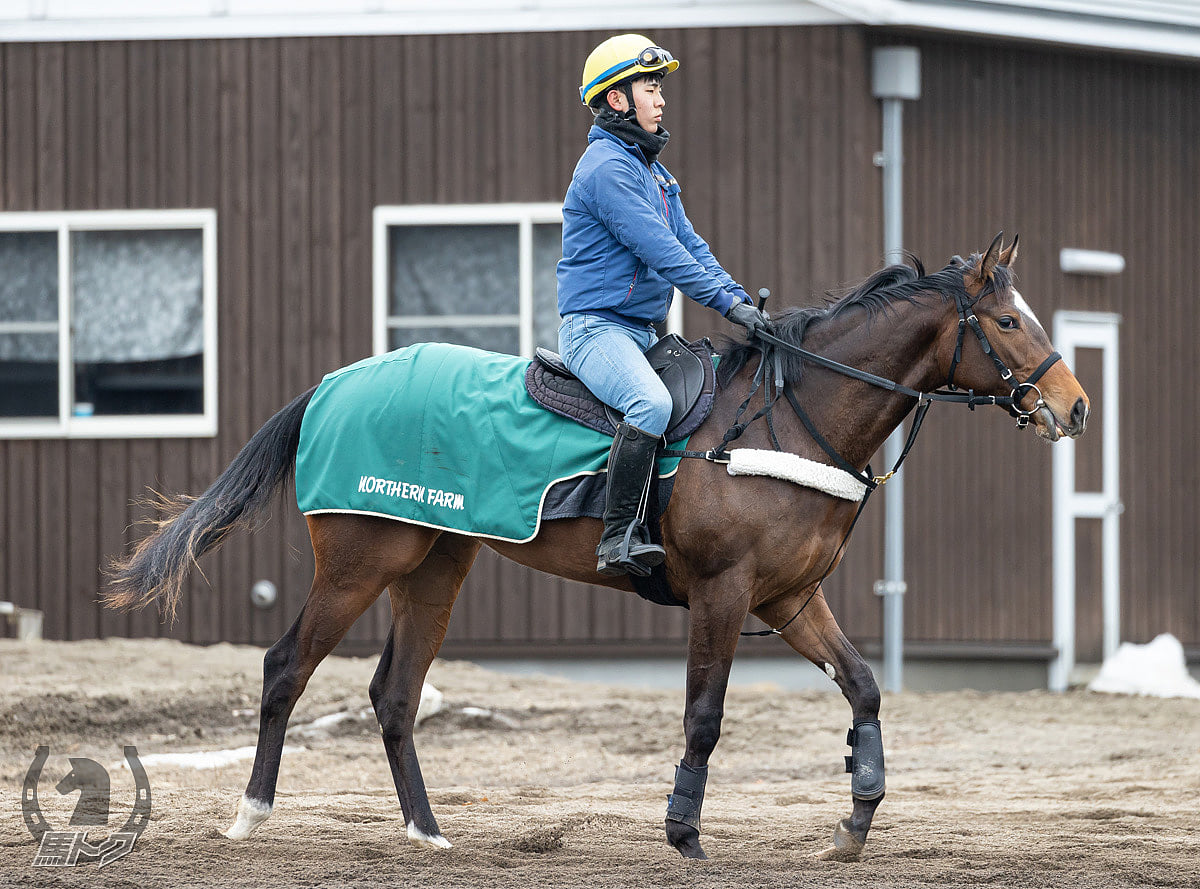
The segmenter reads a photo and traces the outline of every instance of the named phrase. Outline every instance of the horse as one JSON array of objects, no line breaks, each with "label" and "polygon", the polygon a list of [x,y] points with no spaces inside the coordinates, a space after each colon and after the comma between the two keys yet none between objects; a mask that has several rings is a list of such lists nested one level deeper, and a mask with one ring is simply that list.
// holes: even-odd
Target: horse
[{"label": "horse", "polygon": [[[688,442],[698,454],[717,454],[733,435],[749,447],[768,449],[778,442],[790,453],[826,463],[839,460],[858,472],[919,402],[926,409],[940,386],[942,399],[1003,405],[1049,441],[1082,435],[1090,409],[1087,394],[1053,350],[1046,332],[1012,283],[1017,241],[1005,248],[999,235],[988,248],[927,275],[917,259],[886,267],[823,307],[785,310],[770,323],[769,341],[730,342],[721,350],[713,412]],[[885,791],[879,691],[870,668],[842,633],[823,594],[821,582],[837,565],[860,506],[810,488],[762,476],[733,477],[708,460],[683,460],[660,524],[669,589],[690,608],[684,716],[685,746],[665,819],[666,840],[685,858],[705,858],[699,830],[707,767],[719,739],[729,672],[741,628],[752,613],[836,682],[851,707],[852,814],[835,825],[832,845],[815,855],[828,860],[857,860]],[[602,524],[591,518],[546,520],[532,540],[520,544],[479,538],[374,516],[332,513],[307,516],[316,570],[307,601],[289,630],[266,652],[257,748],[251,774],[227,838],[244,840],[271,814],[287,722],[314,669],[385,589],[391,598],[392,626],[369,689],[410,842],[422,848],[449,848],[431,809],[414,744],[414,723],[424,678],[443,641],[457,594],[482,544],[523,565],[569,579],[631,592],[631,578],[600,576],[594,555]],[[203,496],[167,498],[165,518],[126,558],[115,563],[103,601],[114,608],[156,604],[172,615],[188,568],[232,532],[251,523],[294,472],[301,420],[312,389],[268,419]],[[778,368],[792,412],[780,405],[768,422],[738,422],[765,366]]]},{"label": "horse", "polygon": [[71,771],[58,782],[56,789],[60,795],[67,795],[77,790],[81,792],[69,823],[73,826],[106,826],[109,819],[110,789],[110,780],[107,771],[98,763],[90,759],[78,757],[70,757]]}]

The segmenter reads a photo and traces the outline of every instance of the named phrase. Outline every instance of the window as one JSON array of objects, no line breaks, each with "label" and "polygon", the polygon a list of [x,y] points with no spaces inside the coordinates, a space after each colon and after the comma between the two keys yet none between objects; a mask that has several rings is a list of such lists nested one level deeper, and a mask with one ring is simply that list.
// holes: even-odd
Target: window
[{"label": "window", "polygon": [[[449,342],[531,358],[536,346],[558,351],[557,264],[561,257],[562,205],[555,203],[379,206],[374,213],[374,352],[378,354],[420,342]],[[682,333],[684,299],[676,289],[668,317],[660,332]]]},{"label": "window", "polygon": [[509,354],[531,356],[536,345],[556,350],[558,325],[556,282],[556,265],[561,256],[561,206],[557,204],[492,204],[380,207],[375,210],[375,352],[380,353],[422,341],[451,342]]},{"label": "window", "polygon": [[212,436],[216,431],[216,338],[215,213],[209,210],[0,213],[0,438]]}]

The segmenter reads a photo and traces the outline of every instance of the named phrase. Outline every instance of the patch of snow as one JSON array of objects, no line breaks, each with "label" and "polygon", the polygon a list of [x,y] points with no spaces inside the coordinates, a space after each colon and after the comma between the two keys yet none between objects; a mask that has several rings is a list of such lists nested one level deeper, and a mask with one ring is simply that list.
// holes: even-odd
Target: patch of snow
[{"label": "patch of snow", "polygon": [[[152,754],[138,757],[144,767],[167,766],[201,769],[213,769],[240,762],[253,759],[256,751],[256,746],[248,746],[233,749],[212,751],[200,751],[185,753],[172,753]],[[282,751],[286,754],[304,751],[305,747],[285,745]],[[109,766],[109,770],[120,767],[128,770],[128,763],[123,760],[119,763],[114,763]]]},{"label": "patch of snow", "polygon": [[464,706],[460,711],[463,715],[471,718],[490,721],[508,728],[515,728],[520,727],[518,723],[510,717],[498,712],[488,709],[471,706]]},{"label": "patch of snow", "polygon": [[288,735],[304,738],[326,737],[335,726],[346,721],[363,721],[375,719],[372,708],[364,708],[356,711],[347,710],[337,712],[316,718],[310,722],[297,725],[289,729]]},{"label": "patch of snow", "polygon": [[[375,723],[376,718],[373,708],[368,707],[355,710],[344,710],[316,718],[310,722],[294,726],[288,730],[289,736],[309,739],[327,737],[338,724],[351,721]],[[416,716],[417,724],[444,709],[444,694],[426,682],[423,686]]]},{"label": "patch of snow", "polygon": [[[138,757],[144,767],[167,766],[200,769],[214,769],[255,758],[256,746],[246,746],[227,750],[153,754]],[[376,719],[372,707],[358,710],[345,710],[319,717],[308,723],[296,725],[289,729],[288,736],[309,739],[327,737],[333,727],[348,720],[363,721]],[[416,718],[418,723],[439,712],[445,708],[443,692],[426,683],[423,687]],[[303,752],[306,747],[295,745],[284,745],[283,753]],[[123,761],[109,765],[109,769],[123,768],[128,770],[128,763]]]},{"label": "patch of snow", "polygon": [[442,711],[445,706],[443,693],[428,683],[424,683],[422,689],[421,696],[416,716],[416,723],[419,724],[428,718]]},{"label": "patch of snow", "polygon": [[1104,661],[1099,674],[1088,685],[1089,691],[1162,697],[1183,697],[1200,699],[1200,683],[1188,674],[1182,644],[1172,635],[1165,632],[1146,644],[1122,643],[1116,652]]}]

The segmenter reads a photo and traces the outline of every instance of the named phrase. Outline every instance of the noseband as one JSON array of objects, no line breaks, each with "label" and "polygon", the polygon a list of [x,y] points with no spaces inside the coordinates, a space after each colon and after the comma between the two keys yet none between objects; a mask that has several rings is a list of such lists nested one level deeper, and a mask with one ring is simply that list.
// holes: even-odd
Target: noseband
[{"label": "noseband", "polygon": [[[1062,359],[1061,353],[1054,351],[1044,359],[1026,381],[1013,383],[1015,375],[994,350],[973,310],[973,306],[987,294],[994,292],[994,283],[990,281],[974,300],[970,300],[964,287],[954,292],[959,319],[956,343],[947,381],[947,388],[952,392],[957,390],[954,380],[956,370],[961,359],[965,330],[969,327],[975,335],[984,353],[992,360],[1004,383],[1010,387],[1011,394],[1004,403],[997,401],[1017,420],[1016,427],[1023,430],[1037,411],[1046,406],[1040,388],[1036,385],[1049,368]],[[1036,393],[1037,399],[1031,410],[1025,411],[1019,404],[1030,392]],[[972,410],[975,405],[968,403]]]}]

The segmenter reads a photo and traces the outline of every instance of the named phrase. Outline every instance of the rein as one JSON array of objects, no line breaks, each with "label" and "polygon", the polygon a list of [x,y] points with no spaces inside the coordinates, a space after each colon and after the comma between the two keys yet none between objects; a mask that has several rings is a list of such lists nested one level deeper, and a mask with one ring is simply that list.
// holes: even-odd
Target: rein
[{"label": "rein", "polygon": [[[954,292],[959,317],[957,338],[946,387],[929,392],[922,392],[889,379],[838,362],[788,342],[759,328],[752,333],[752,339],[758,339],[761,356],[750,393],[738,408],[732,425],[725,433],[721,443],[708,451],[664,450],[661,456],[704,459],[714,463],[729,463],[727,448],[755,420],[765,416],[774,450],[783,451],[773,429],[772,410],[781,393],[813,439],[839,468],[853,476],[867,487],[852,521],[824,572],[796,613],[780,627],[761,631],[741,632],[741,636],[763,636],[778,635],[800,616],[832,571],[873,491],[897,473],[914,445],[919,431],[933,402],[965,404],[972,411],[979,405],[1004,407],[1017,421],[1017,428],[1024,429],[1034,414],[1045,406],[1041,391],[1036,384],[1062,356],[1056,351],[1047,356],[1024,382],[1016,381],[1015,375],[994,350],[973,310],[975,303],[994,290],[994,284],[990,283],[974,300],[969,299],[964,286]],[[916,410],[906,441],[895,464],[882,476],[873,475],[869,463],[865,471],[859,471],[837,451],[819,431],[800,403],[790,383],[783,379],[780,352],[784,351],[837,373],[895,393],[917,399]],[[968,328],[974,333],[983,351],[993,362],[1002,380],[1012,390],[1009,396],[977,396],[973,390],[957,391],[953,378],[961,357],[965,332]],[[739,421],[755,395],[765,382],[764,406],[745,422]],[[1029,412],[1020,407],[1020,403],[1031,391],[1036,393],[1037,401]]]}]

